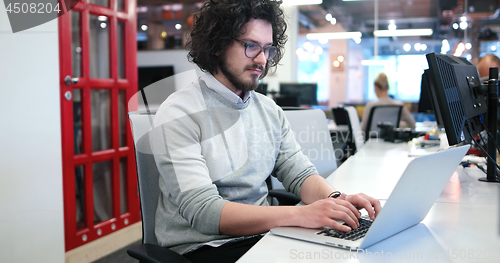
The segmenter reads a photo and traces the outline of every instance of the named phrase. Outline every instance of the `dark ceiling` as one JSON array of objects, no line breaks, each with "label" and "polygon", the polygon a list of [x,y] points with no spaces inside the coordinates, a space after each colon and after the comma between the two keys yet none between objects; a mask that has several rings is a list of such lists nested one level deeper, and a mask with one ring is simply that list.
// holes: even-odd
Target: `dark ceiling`
[{"label": "dark ceiling", "polygon": [[[398,29],[415,28],[432,28],[434,32],[433,38],[437,39],[457,35],[453,31],[452,24],[460,19],[464,12],[464,1],[468,3],[467,13],[468,21],[477,28],[491,27],[495,31],[499,31],[500,19],[495,12],[499,7],[500,0],[379,0],[378,5],[378,29],[387,29],[390,20],[394,21]],[[361,31],[365,35],[370,36],[374,30],[375,12],[375,1],[371,0],[359,1],[327,0],[323,0],[323,4],[300,6],[299,20],[301,33],[306,33],[311,29],[325,26],[329,23],[325,18],[326,13],[331,13],[343,27],[346,31]],[[205,1],[195,0],[138,0],[138,6],[149,6],[149,7],[173,4],[183,4],[184,6]]]}]

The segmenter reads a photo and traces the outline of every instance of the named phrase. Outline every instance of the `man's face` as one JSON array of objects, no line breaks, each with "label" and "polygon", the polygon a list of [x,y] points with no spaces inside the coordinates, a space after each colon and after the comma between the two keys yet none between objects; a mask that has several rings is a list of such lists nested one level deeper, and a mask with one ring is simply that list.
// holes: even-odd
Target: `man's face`
[{"label": "man's face", "polygon": [[[238,41],[234,40],[228,47],[225,55],[219,64],[220,71],[214,76],[231,90],[236,93],[240,91],[247,91],[256,89],[258,85],[259,76],[263,73],[267,60],[263,52],[254,58],[248,58],[245,54],[245,46]],[[263,47],[271,46],[273,41],[272,26],[270,23],[264,20],[256,19],[251,19],[242,29],[243,34],[237,39],[248,44],[249,43],[258,44]]]}]

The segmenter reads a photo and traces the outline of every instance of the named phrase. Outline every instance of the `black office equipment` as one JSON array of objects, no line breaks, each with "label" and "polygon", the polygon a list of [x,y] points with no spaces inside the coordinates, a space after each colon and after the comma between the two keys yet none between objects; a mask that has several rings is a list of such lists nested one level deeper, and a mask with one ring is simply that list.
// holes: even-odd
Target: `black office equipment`
[{"label": "black office equipment", "polygon": [[280,105],[277,100],[278,105],[283,106],[290,106],[313,105],[318,105],[317,98],[317,83],[280,83],[280,97],[283,101],[283,103],[292,104],[297,104],[295,105]]},{"label": "black office equipment", "polygon": [[140,66],[142,67],[138,67],[138,90],[141,90],[149,85],[154,83],[158,81],[174,75],[174,67],[172,66],[150,66],[144,67]]},{"label": "black office equipment", "polygon": [[268,84],[264,83],[260,83],[255,91],[256,92],[258,92],[264,95],[267,95],[267,92]]},{"label": "black office equipment", "polygon": [[[448,141],[450,145],[455,145],[462,142],[469,143],[475,140],[473,136],[477,135],[486,128],[489,133],[487,150],[483,150],[485,154],[489,157],[487,165],[488,165],[487,177],[481,180],[492,182],[499,182],[497,176],[496,153],[496,140],[498,96],[498,68],[490,68],[490,78],[487,85],[481,83],[476,67],[464,58],[457,57],[449,55],[432,53],[426,55],[429,66],[429,83],[430,93],[435,112],[439,112],[442,124],[445,129]],[[482,115],[487,113],[488,118],[486,121]]]}]

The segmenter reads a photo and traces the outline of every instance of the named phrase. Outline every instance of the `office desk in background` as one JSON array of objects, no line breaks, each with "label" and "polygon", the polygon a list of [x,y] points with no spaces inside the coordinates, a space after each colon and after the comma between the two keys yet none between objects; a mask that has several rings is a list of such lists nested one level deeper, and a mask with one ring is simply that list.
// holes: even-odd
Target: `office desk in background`
[{"label": "office desk in background", "polygon": [[[415,226],[359,252],[354,252],[313,243],[267,234],[237,262],[257,262],[262,263],[269,262],[500,262],[500,230],[499,226],[500,184],[480,182],[478,178],[486,176],[477,167],[465,168],[459,166],[423,222]],[[395,144],[378,140],[371,140],[357,153],[345,162],[327,178],[328,182],[341,191],[347,193],[365,193],[385,202],[408,164],[415,157],[408,157],[409,147],[406,143]]]}]

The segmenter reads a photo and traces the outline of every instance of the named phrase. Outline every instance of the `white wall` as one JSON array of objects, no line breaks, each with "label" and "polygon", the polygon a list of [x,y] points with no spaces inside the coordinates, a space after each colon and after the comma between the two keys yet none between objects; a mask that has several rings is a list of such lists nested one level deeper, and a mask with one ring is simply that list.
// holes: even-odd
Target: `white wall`
[{"label": "white wall", "polygon": [[1,114],[0,139],[0,262],[40,262],[55,263],[64,262],[64,239],[61,140],[59,89],[58,42],[57,19],[35,28],[13,34],[10,25],[3,0],[0,0],[0,110]]},{"label": "white wall", "polygon": [[270,70],[268,75],[261,81],[268,84],[268,91],[279,91],[279,83],[293,82],[297,82],[297,57],[295,52],[297,48],[298,30],[299,27],[298,22],[298,6],[287,6],[283,8],[287,22],[287,29],[286,33],[288,37],[288,41],[285,45],[285,51],[284,55],[277,68],[275,74]]}]

